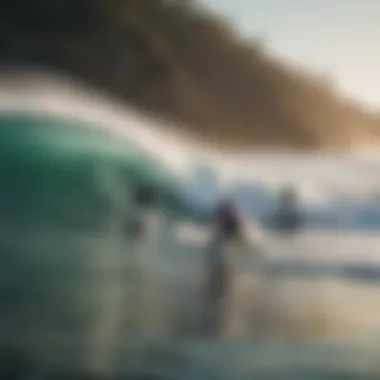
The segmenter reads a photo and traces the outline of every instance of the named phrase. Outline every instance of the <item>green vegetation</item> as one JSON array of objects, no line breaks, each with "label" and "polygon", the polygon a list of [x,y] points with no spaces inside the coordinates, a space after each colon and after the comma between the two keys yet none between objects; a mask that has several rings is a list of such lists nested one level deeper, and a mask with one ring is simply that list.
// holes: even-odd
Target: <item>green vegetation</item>
[{"label": "green vegetation", "polygon": [[[187,132],[216,144],[248,146],[271,144],[304,147],[348,147],[353,142],[377,140],[379,119],[362,109],[360,105],[341,97],[327,79],[291,67],[270,56],[260,44],[254,41],[243,41],[225,21],[207,13],[191,1],[145,0],[56,0],[53,7],[53,0],[3,0],[0,4],[5,10],[1,14],[9,20],[6,41],[14,41],[13,46],[26,46],[22,54],[18,53],[23,59],[32,55],[39,62],[51,63],[121,97],[145,111],[175,122]],[[7,49],[2,49],[3,58],[7,56]],[[33,54],[29,50],[34,47]]]}]

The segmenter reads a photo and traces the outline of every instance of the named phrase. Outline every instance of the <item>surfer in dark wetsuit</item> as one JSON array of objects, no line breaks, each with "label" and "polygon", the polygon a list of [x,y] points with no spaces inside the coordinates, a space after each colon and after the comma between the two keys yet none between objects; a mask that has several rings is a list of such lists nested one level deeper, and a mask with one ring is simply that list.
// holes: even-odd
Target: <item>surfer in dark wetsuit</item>
[{"label": "surfer in dark wetsuit", "polygon": [[281,191],[279,197],[279,205],[277,213],[277,224],[280,229],[283,233],[290,234],[295,232],[301,226],[301,222],[298,210],[298,197],[296,192],[294,188],[290,186],[285,186]]},{"label": "surfer in dark wetsuit", "polygon": [[230,282],[229,271],[226,254],[226,244],[238,237],[241,231],[241,222],[235,206],[231,201],[227,200],[222,202],[217,206],[213,222],[216,228],[210,245],[207,250],[206,275],[205,300],[206,304],[205,331],[208,334],[217,335],[221,328],[224,314],[224,304],[228,291]]},{"label": "surfer in dark wetsuit", "polygon": [[155,194],[154,188],[149,185],[141,185],[134,192],[132,200],[136,209],[137,215],[134,215],[132,219],[128,220],[126,229],[129,236],[140,237],[144,232],[144,221],[140,212],[150,207],[154,204],[156,199]]}]

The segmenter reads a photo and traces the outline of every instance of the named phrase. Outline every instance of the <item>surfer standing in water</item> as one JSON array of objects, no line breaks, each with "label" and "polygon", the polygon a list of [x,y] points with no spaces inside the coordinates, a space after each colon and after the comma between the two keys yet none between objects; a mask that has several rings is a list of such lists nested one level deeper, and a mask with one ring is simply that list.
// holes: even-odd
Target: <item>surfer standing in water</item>
[{"label": "surfer standing in water", "polygon": [[301,226],[302,222],[300,217],[298,205],[299,202],[297,193],[295,189],[291,186],[286,186],[281,189],[279,196],[278,207],[276,218],[277,218],[277,224],[279,228],[284,234],[289,235],[295,234]]},{"label": "surfer standing in water", "polygon": [[214,234],[206,253],[206,275],[205,298],[204,332],[213,336],[217,336],[221,330],[225,313],[224,309],[230,284],[230,277],[227,259],[227,244],[232,241],[238,239],[241,233],[241,221],[236,208],[233,202],[229,200],[224,200],[217,206],[213,221],[215,228]]},{"label": "surfer standing in water", "polygon": [[131,217],[133,218],[128,219],[126,227],[126,232],[129,237],[141,238],[144,236],[146,225],[146,219],[144,221],[145,211],[153,207],[156,199],[156,195],[153,187],[148,185],[140,185],[135,191],[133,195],[132,200],[134,204],[134,213],[136,214]]}]

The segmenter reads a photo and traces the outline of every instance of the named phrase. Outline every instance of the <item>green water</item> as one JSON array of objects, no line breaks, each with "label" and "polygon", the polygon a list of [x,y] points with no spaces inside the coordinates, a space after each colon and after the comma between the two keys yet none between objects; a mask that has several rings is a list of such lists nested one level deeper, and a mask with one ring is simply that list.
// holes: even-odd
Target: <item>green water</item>
[{"label": "green water", "polygon": [[[134,248],[130,240],[123,233],[124,225],[134,211],[129,202],[131,192],[139,185],[147,183],[153,185],[161,194],[168,194],[173,187],[173,178],[158,162],[132,144],[95,126],[87,126],[76,120],[26,114],[10,114],[0,114],[0,253],[1,257],[0,276],[0,342],[15,344],[50,360],[61,360],[66,355],[67,361],[76,362],[82,360],[87,338],[86,326],[92,323],[99,312],[99,304],[103,302],[96,290],[107,286],[107,278],[99,275],[95,262],[103,257],[117,260],[117,255],[122,254],[126,257],[133,253]],[[114,274],[110,271],[109,282]]]},{"label": "green water", "polygon": [[93,231],[101,228],[105,215],[113,210],[109,197],[101,189],[104,175],[112,174],[114,191],[125,194],[138,184],[149,181],[157,186],[165,184],[168,174],[148,156],[129,143],[100,130],[91,130],[75,121],[24,115],[1,115],[0,120],[0,174],[1,178],[0,197],[0,222],[5,229],[34,229],[48,226],[52,229],[87,229]]},{"label": "green water", "polygon": [[[105,360],[104,366],[112,362],[106,351],[115,353],[118,346],[94,347],[109,334],[111,339],[118,332],[109,327],[118,313],[130,317],[135,305],[133,298],[128,298],[128,277],[125,273],[122,285],[126,297],[123,301],[124,310],[114,307],[120,300],[113,302],[109,292],[118,293],[120,289],[113,280],[119,276],[117,265],[125,258],[123,265],[128,266],[128,258],[137,253],[135,244],[123,232],[124,224],[134,213],[129,201],[131,192],[142,183],[151,183],[162,196],[158,205],[165,212],[180,205],[175,195],[177,183],[167,169],[132,143],[101,130],[101,126],[84,125],[80,120],[56,118],[38,115],[8,113],[0,115],[0,321],[0,344],[14,344],[21,347],[39,363],[66,369],[72,369],[91,366],[98,358]],[[319,355],[314,346],[309,349],[302,344],[296,347],[290,343],[283,346],[275,341],[273,347],[259,342],[239,346],[226,342],[227,352],[222,344],[215,342],[209,346],[191,348],[182,355],[192,358],[189,369],[186,365],[187,359],[178,365],[170,360],[169,367],[178,372],[178,378],[209,378],[209,368],[213,374],[218,368],[229,379],[261,378],[270,379],[300,378],[305,379],[365,378],[366,370],[377,372],[377,350],[370,355],[358,347],[357,352],[347,353],[340,344],[333,353],[329,353],[328,346],[323,346]],[[167,252],[165,270],[184,278],[180,268],[176,267],[177,252]],[[277,299],[286,300],[286,288],[282,283],[277,286],[283,290],[277,297],[276,283],[271,283],[269,298],[274,305],[284,305]],[[117,322],[119,328],[134,330],[133,324],[121,315]],[[304,284],[296,287],[305,290],[309,311],[314,300]],[[181,289],[181,282],[173,282],[163,296]],[[350,297],[364,299],[364,295],[349,288]],[[101,339],[90,335],[98,329],[102,330]],[[368,303],[376,307],[377,291],[373,291],[373,301]],[[335,292],[334,305],[338,305],[340,293]],[[278,315],[278,308],[270,308],[271,315]],[[193,300],[187,298],[185,303],[194,305]],[[104,267],[110,270],[109,274],[101,272]],[[120,339],[127,339],[128,335],[120,334]],[[206,375],[202,376],[202,368],[207,368]],[[340,374],[340,369],[347,369],[347,373]],[[284,324],[288,334],[290,324]],[[152,363],[152,372],[158,371]],[[214,378],[222,378],[220,374],[215,374]],[[305,373],[310,368],[316,372]],[[143,360],[144,369],[148,368]]]}]

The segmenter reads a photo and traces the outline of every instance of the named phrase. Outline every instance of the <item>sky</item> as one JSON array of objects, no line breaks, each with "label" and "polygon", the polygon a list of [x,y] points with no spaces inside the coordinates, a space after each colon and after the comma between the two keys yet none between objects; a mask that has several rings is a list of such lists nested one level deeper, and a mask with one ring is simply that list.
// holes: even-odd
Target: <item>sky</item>
[{"label": "sky", "polygon": [[309,68],[322,74],[331,76],[339,90],[350,97],[364,102],[370,107],[380,111],[380,0],[198,0],[208,7],[222,14],[233,22],[238,31],[249,37],[259,36],[264,39],[267,49],[293,63]]}]

